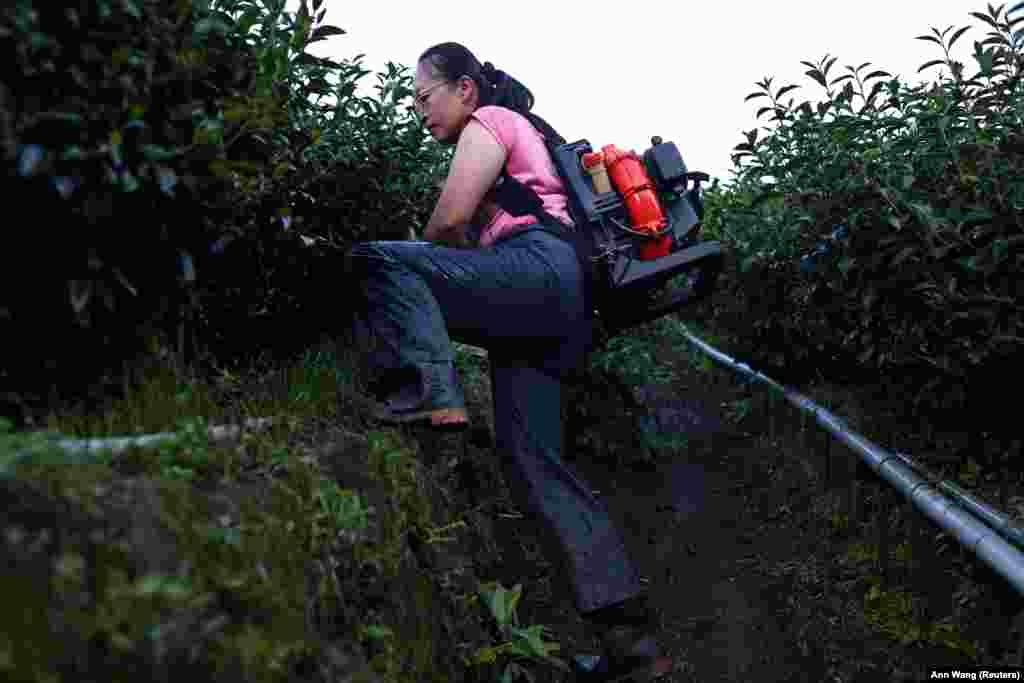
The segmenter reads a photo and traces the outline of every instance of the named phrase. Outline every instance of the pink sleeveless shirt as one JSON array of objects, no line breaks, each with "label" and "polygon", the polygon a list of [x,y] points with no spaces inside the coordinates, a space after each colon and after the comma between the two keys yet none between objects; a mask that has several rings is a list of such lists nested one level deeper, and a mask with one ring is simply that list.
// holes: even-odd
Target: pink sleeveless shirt
[{"label": "pink sleeveless shirt", "polygon": [[[524,116],[507,108],[496,106],[482,106],[471,115],[491,132],[507,154],[506,167],[509,174],[535,191],[540,198],[547,212],[567,223],[572,224],[567,207],[568,200],[566,192],[545,146],[543,137]],[[515,217],[499,208],[485,225],[481,226],[480,246],[489,246],[499,239],[509,236],[527,225],[537,222],[537,217],[527,216]]]}]

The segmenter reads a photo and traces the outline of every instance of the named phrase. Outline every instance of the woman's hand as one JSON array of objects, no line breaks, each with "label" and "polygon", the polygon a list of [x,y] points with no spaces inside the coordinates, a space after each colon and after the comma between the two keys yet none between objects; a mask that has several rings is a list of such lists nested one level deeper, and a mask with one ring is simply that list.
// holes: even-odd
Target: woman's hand
[{"label": "woman's hand", "polygon": [[467,248],[472,246],[466,236],[467,229],[466,225],[450,226],[442,231],[437,231],[431,236],[425,230],[424,237],[427,241],[437,242],[446,246],[457,248]]},{"label": "woman's hand", "polygon": [[488,225],[494,217],[499,208],[491,197],[490,191],[481,202],[478,207],[473,219],[472,223],[482,229]]}]

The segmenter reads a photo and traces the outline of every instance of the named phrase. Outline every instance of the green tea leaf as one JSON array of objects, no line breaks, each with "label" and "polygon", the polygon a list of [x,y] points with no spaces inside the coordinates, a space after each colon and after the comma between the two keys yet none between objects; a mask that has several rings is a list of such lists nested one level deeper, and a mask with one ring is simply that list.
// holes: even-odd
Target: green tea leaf
[{"label": "green tea leaf", "polygon": [[796,89],[800,87],[799,85],[787,85],[779,90],[776,94],[776,99],[781,98],[784,94]]},{"label": "green tea leaf", "polygon": [[498,582],[487,582],[481,584],[478,593],[481,599],[497,622],[498,620],[499,611],[498,602],[498,598],[499,592],[504,590]]},{"label": "green tea leaf", "polygon": [[912,245],[913,246],[907,246],[900,250],[893,259],[890,264],[893,269],[905,260],[918,249],[917,247]]},{"label": "green tea leaf", "polygon": [[522,584],[516,584],[513,588],[508,598],[507,617],[510,619],[514,617],[517,607],[522,595]]},{"label": "green tea leaf", "polygon": [[365,627],[364,632],[367,638],[374,640],[384,640],[394,637],[394,631],[386,625],[372,624]]},{"label": "green tea leaf", "polygon": [[985,223],[991,221],[994,217],[994,213],[986,207],[981,207],[975,206],[970,209],[963,218],[963,224],[965,227],[979,223]]},{"label": "green tea leaf", "polygon": [[1009,244],[1006,239],[998,239],[993,242],[991,248],[994,262],[998,263],[1006,258],[1008,252]]},{"label": "green tea leaf", "polygon": [[937,60],[932,60],[926,63],[919,67],[918,72],[919,73],[924,70],[930,67],[938,65],[944,65],[946,61],[939,59],[935,59]]},{"label": "green tea leaf", "polygon": [[185,578],[160,574],[147,574],[136,581],[134,588],[137,595],[149,597],[149,596],[160,595],[164,597],[173,599],[189,597],[193,591]]},{"label": "green tea leaf", "polygon": [[976,265],[976,257],[972,256],[970,257],[963,257],[958,259],[957,258],[955,262],[964,268],[971,271],[977,271],[978,269]]},{"label": "green tea leaf", "polygon": [[120,176],[120,183],[124,192],[129,193],[137,191],[140,187],[140,183],[136,177],[131,173],[127,171],[123,171]]},{"label": "green tea leaf", "polygon": [[888,77],[892,78],[889,72],[878,70],[874,71],[867,75],[862,79],[864,83],[873,78]]},{"label": "green tea leaf", "polygon": [[993,29],[999,30],[999,27],[995,20],[984,14],[977,12],[969,12],[970,15],[990,25]]},{"label": "green tea leaf", "polygon": [[911,209],[921,222],[928,226],[933,228],[937,226],[937,222],[932,209],[930,205],[918,202],[910,202],[909,205]]},{"label": "green tea leaf", "polygon": [[310,43],[322,40],[332,36],[345,35],[346,31],[336,26],[330,25],[321,25],[314,30],[310,38]]},{"label": "green tea leaf", "polygon": [[219,18],[207,17],[197,21],[193,30],[194,34],[200,36],[204,37],[212,33],[223,35],[228,35],[231,31],[231,26]]},{"label": "green tea leaf", "polygon": [[497,623],[504,626],[508,623],[508,595],[507,591],[504,587],[499,585],[493,594],[493,600],[492,613]]},{"label": "green tea leaf", "polygon": [[953,45],[963,34],[965,31],[969,30],[970,26],[964,26],[957,31],[951,38],[947,46],[947,49],[952,49]]},{"label": "green tea leaf", "polygon": [[819,71],[815,70],[810,70],[805,72],[807,76],[811,77],[821,85],[827,89],[828,85],[826,78]]}]

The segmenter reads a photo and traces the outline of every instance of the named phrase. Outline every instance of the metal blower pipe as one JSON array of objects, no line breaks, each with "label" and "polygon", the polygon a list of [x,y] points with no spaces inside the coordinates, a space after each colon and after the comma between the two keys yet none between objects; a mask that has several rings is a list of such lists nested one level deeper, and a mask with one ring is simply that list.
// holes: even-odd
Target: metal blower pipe
[{"label": "metal blower pipe", "polygon": [[1006,514],[994,508],[984,501],[963,490],[954,482],[935,474],[926,467],[906,454],[899,452],[893,452],[899,457],[910,467],[918,471],[926,477],[929,481],[955,500],[973,514],[1024,551],[1024,532],[1019,525]]},{"label": "metal blower pipe", "polygon": [[1024,596],[1024,552],[1010,543],[986,523],[986,519],[995,522],[1005,529],[1011,529],[1008,518],[947,482],[941,488],[955,496],[957,500],[945,495],[919,474],[906,455],[890,453],[849,428],[842,420],[804,395],[783,386],[744,363],[740,363],[696,337],[683,325],[685,339],[721,364],[781,392],[788,401],[805,412],[812,414],[817,422],[849,447],[873,470],[891,484],[919,510],[941,528],[955,537],[960,544],[973,552],[984,562],[1002,576],[1020,593]]},{"label": "metal blower pipe", "polygon": [[[60,439],[58,435],[53,435],[21,450],[10,453],[0,453],[0,478],[16,477],[16,466],[23,464],[30,464],[50,452],[61,453],[64,460],[62,464],[92,464],[98,462],[101,456],[113,456],[135,448],[157,448],[180,441],[184,437],[178,432],[164,432],[145,435],[86,439]],[[253,418],[245,420],[241,425],[214,425],[207,429],[208,438],[215,443],[237,439],[246,431],[256,431],[268,428],[275,422],[275,418]]]}]

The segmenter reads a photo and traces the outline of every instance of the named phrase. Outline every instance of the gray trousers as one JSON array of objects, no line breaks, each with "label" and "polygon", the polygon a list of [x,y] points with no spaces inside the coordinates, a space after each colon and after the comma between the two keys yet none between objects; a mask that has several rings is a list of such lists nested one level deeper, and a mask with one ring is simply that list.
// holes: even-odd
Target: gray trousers
[{"label": "gray trousers", "polygon": [[410,370],[423,363],[441,363],[453,360],[452,339],[487,349],[490,362],[497,451],[507,483],[518,505],[538,523],[549,552],[556,552],[574,592],[577,610],[586,613],[643,593],[637,571],[627,555],[621,536],[603,505],[563,458],[562,383],[568,372],[579,367],[591,342],[592,320],[582,308],[580,267],[570,244],[548,233],[529,229],[488,248],[467,250],[414,241],[380,241],[358,244],[350,254],[350,269],[361,281],[366,300],[365,323],[385,350],[370,361],[379,372]]}]

